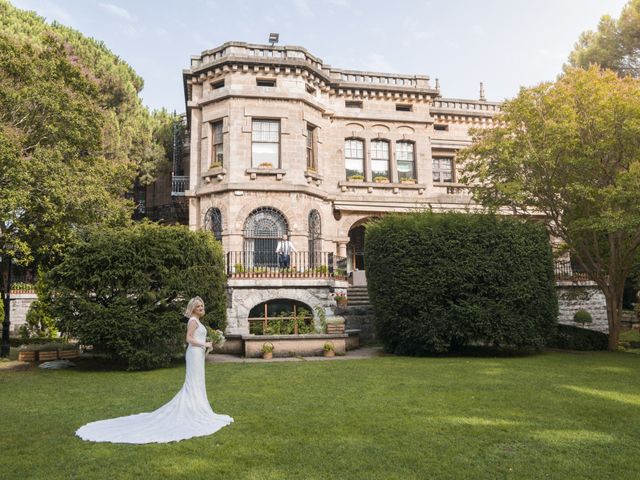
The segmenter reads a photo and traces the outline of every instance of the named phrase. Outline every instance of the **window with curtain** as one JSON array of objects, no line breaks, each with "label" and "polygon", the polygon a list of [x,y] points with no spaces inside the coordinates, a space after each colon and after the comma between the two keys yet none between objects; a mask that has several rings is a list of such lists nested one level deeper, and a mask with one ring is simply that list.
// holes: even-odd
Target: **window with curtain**
[{"label": "window with curtain", "polygon": [[379,140],[373,140],[371,143],[371,164],[372,176],[374,180],[384,178],[389,180],[389,145],[387,141]]}]

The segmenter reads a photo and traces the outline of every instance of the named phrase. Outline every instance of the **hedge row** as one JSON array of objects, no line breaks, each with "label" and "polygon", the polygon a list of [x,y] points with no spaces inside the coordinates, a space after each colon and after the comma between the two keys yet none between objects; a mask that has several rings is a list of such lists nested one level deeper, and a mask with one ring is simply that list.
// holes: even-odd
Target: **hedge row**
[{"label": "hedge row", "polygon": [[46,274],[46,304],[62,333],[78,339],[82,344],[92,345],[99,351],[107,353],[113,360],[125,363],[129,369],[149,369],[168,365],[172,358],[183,351],[185,328],[182,313],[189,299],[197,295],[203,298],[208,313],[202,320],[223,331],[226,325],[226,301],[223,256],[220,244],[208,232],[191,232],[183,227],[166,227],[153,224],[139,224],[129,228],[104,230],[91,232],[65,256],[64,261]]},{"label": "hedge row", "polygon": [[367,226],[365,248],[369,292],[376,314],[377,335],[388,352],[416,355],[448,351],[459,346],[480,344],[516,348],[541,348],[553,333],[558,310],[553,271],[553,259],[548,237],[542,226],[515,218],[473,214],[447,214],[417,213],[388,216]]}]

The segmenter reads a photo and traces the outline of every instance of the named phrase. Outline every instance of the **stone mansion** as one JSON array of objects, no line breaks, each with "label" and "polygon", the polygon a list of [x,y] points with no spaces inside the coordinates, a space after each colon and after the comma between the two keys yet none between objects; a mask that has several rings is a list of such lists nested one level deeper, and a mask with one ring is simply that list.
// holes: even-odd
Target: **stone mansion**
[{"label": "stone mansion", "polygon": [[[192,57],[190,68],[183,71],[187,128],[190,133],[187,164],[184,169],[190,229],[210,229],[221,242],[226,255],[229,278],[229,333],[249,333],[248,319],[268,310],[270,302],[288,300],[307,308],[333,305],[330,293],[365,282],[364,223],[385,213],[429,209],[441,211],[473,208],[470,197],[458,180],[457,151],[470,143],[469,128],[490,126],[500,104],[486,101],[481,87],[479,100],[442,98],[438,79],[434,84],[428,76],[380,73],[332,68],[303,48],[230,42]],[[278,269],[275,249],[282,235],[287,233],[296,251],[292,253],[290,269]]]}]

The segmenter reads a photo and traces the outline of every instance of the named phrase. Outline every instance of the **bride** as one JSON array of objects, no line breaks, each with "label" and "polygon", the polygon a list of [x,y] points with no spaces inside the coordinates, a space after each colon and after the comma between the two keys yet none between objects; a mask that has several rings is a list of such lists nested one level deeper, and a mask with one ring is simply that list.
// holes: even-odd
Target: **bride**
[{"label": "bride", "polygon": [[155,411],[89,423],[78,429],[75,434],[87,441],[137,444],[150,443],[163,443],[183,440],[193,437],[209,435],[234,421],[229,415],[216,414],[211,408],[206,394],[204,366],[205,349],[213,347],[211,343],[206,341],[206,328],[200,322],[200,318],[205,314],[204,303],[200,297],[194,297],[189,302],[184,315],[190,317],[187,330],[186,373],[184,385],[172,400]]}]

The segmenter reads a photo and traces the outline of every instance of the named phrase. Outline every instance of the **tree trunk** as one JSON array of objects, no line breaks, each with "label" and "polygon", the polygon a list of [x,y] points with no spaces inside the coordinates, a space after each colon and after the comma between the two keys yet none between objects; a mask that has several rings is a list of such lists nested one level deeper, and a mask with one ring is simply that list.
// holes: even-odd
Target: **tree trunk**
[{"label": "tree trunk", "polygon": [[[618,289],[611,287],[603,291],[605,297],[606,303],[609,332],[608,351],[616,351],[618,347],[622,310],[622,288]],[[621,290],[618,292],[615,290]]]}]

